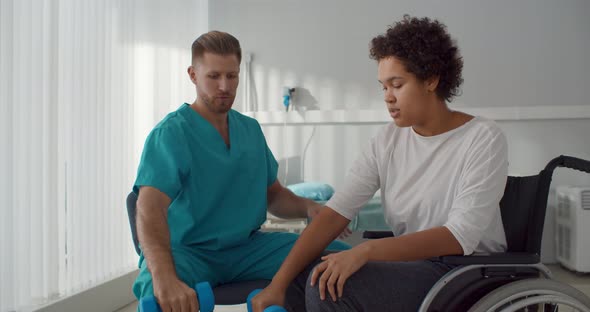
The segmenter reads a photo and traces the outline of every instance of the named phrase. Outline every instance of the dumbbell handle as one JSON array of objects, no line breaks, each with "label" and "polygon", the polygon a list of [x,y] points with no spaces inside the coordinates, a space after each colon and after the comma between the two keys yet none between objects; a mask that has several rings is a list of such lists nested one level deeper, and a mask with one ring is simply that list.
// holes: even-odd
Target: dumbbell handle
[{"label": "dumbbell handle", "polygon": [[[212,312],[214,308],[214,297],[213,292],[209,283],[207,282],[202,282],[195,285],[194,289],[197,294],[197,298],[199,302],[200,312]],[[161,312],[161,309],[154,296],[146,296],[140,300],[139,305],[139,312]]]},{"label": "dumbbell handle", "polygon": [[[252,291],[248,297],[247,300],[247,306],[248,312],[252,312],[252,306],[251,302],[252,298],[262,291],[262,289],[257,289],[253,291]],[[288,312],[282,307],[277,305],[273,305],[266,308],[265,308],[263,312]]]}]

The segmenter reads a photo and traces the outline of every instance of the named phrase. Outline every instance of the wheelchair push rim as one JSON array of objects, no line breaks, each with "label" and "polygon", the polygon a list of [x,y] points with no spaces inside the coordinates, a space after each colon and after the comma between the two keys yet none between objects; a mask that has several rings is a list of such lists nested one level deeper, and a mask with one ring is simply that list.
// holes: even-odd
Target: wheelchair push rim
[{"label": "wheelchair push rim", "polygon": [[[590,298],[574,287],[553,280],[540,278],[522,280],[507,284],[491,292],[479,300],[468,312],[498,311],[501,312],[524,311],[575,311],[590,312]],[[554,308],[546,309],[548,305]]]}]

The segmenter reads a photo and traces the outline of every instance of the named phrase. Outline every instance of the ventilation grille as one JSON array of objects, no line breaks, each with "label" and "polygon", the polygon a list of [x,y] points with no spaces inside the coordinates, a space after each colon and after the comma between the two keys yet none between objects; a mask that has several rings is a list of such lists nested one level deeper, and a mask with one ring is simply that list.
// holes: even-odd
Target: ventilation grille
[{"label": "ventilation grille", "polygon": [[581,192],[581,206],[582,210],[590,210],[590,190],[586,190]]},{"label": "ventilation grille", "polygon": [[568,197],[563,195],[559,195],[558,198],[558,209],[557,211],[558,217],[565,219],[569,219],[570,217],[570,201]]},{"label": "ventilation grille", "polygon": [[558,253],[559,257],[563,258],[564,260],[569,261],[571,260],[571,232],[570,228],[567,227],[562,225],[558,225],[558,242],[559,240],[558,249]]}]

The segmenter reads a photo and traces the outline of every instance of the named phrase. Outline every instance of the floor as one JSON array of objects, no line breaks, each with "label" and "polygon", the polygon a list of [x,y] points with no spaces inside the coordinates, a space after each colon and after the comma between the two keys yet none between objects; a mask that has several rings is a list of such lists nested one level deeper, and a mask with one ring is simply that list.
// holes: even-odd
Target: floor
[{"label": "floor", "polygon": [[[575,273],[563,268],[562,266],[551,264],[553,265],[547,265],[554,275],[554,279],[571,285],[583,292],[590,297],[590,274],[585,274]],[[246,311],[246,305],[237,305],[235,306],[220,306],[216,307],[215,312],[241,312]],[[127,306],[115,312],[135,312],[137,308],[137,302],[133,302]]]},{"label": "floor", "polygon": [[[215,308],[215,312],[243,312],[247,311],[246,304],[241,304],[243,305],[227,306],[216,306]],[[116,312],[136,312],[137,310],[137,302],[134,302],[119,310],[115,311]]]},{"label": "floor", "polygon": [[547,265],[547,267],[550,269],[554,276],[553,277],[554,279],[568,284],[578,289],[590,297],[590,273],[581,273],[573,272],[557,264]]}]

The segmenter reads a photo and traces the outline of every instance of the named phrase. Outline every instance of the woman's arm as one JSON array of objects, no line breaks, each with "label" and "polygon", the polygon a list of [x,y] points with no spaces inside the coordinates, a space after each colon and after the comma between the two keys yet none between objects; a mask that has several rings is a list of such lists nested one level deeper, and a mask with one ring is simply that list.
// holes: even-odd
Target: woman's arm
[{"label": "woman's arm", "polygon": [[291,251],[272,280],[271,284],[255,297],[252,301],[252,306],[255,312],[261,312],[264,308],[274,304],[283,305],[286,291],[289,285],[301,271],[314,260],[319,257],[321,253],[344,229],[350,221],[328,207],[324,207],[304,231],[294,245]]},{"label": "woman's arm", "polygon": [[348,225],[350,221],[328,207],[324,207],[309,226],[305,229],[278,271],[273,278],[271,285],[275,288],[285,291],[293,279],[310,263],[319,257],[322,252],[344,229]]},{"label": "woman's arm", "polygon": [[354,249],[358,248],[360,252],[364,253],[369,261],[408,261],[426,259],[433,257],[448,255],[459,255],[463,254],[462,247],[452,233],[446,227],[443,226],[417,232],[396,237],[386,238],[369,241],[358,245]]},{"label": "woman's arm", "polygon": [[401,236],[370,241],[358,245],[352,249],[322,257],[323,262],[318,265],[312,273],[311,280],[312,287],[317,281],[320,298],[324,300],[328,291],[333,302],[342,297],[345,281],[369,261],[409,261],[425,259],[437,256],[458,254],[462,254],[462,248],[451,232],[446,227],[437,227],[435,228]]}]

